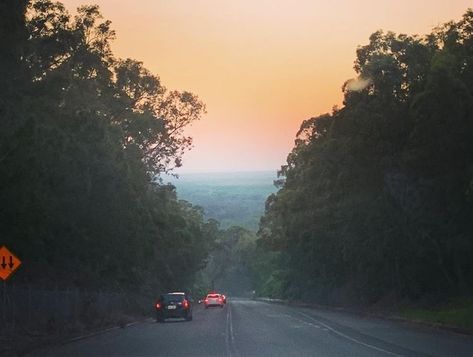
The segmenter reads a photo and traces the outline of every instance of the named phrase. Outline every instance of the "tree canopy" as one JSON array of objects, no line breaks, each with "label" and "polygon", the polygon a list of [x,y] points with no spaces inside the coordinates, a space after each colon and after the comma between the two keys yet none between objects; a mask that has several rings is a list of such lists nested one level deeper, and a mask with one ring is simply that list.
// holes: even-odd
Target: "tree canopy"
[{"label": "tree canopy", "polygon": [[315,298],[325,302],[371,303],[387,296],[417,298],[425,296],[448,296],[472,293],[473,269],[473,218],[472,194],[473,170],[473,10],[468,10],[459,21],[445,24],[423,37],[377,31],[370,36],[368,44],[357,49],[354,69],[359,77],[343,84],[344,100],[343,107],[334,109],[331,113],[308,119],[302,123],[293,148],[280,172],[280,190],[268,198],[259,233],[261,243],[268,249],[285,255],[280,294],[290,297]]},{"label": "tree canopy", "polygon": [[191,282],[194,272],[204,266],[213,238],[208,233],[214,223],[205,221],[200,209],[176,199],[174,187],[162,184],[158,177],[180,166],[183,153],[191,147],[192,139],[184,134],[184,128],[205,114],[205,105],[196,95],[186,91],[168,91],[157,77],[136,60],[115,58],[110,44],[116,35],[109,21],[103,19],[97,5],[81,6],[72,17],[61,3],[45,0],[24,1],[8,0],[1,4],[0,45],[1,49],[0,144],[0,228],[3,242],[23,260],[24,264],[15,277],[19,281],[63,286],[98,287],[114,289],[181,287]]}]

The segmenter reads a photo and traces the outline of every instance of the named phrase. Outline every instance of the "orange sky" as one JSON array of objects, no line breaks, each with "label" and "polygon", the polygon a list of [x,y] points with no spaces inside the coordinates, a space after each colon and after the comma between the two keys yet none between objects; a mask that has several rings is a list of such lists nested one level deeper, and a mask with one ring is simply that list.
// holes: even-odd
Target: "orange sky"
[{"label": "orange sky", "polygon": [[458,20],[468,7],[473,7],[473,0],[232,0],[65,0],[66,7],[72,11],[80,4],[99,4],[105,18],[111,20],[118,35],[113,47],[117,57],[128,57],[143,61],[147,68],[159,75],[167,88],[193,91],[207,104],[208,114],[187,131],[194,137],[194,149],[184,157],[184,166],[178,172],[236,171],[277,169],[282,165],[293,146],[295,134],[302,120],[330,111],[332,107],[342,101],[341,87],[344,81],[354,76],[353,65],[356,47],[367,43],[369,35],[378,29],[413,34],[427,34],[433,27],[450,20]]}]

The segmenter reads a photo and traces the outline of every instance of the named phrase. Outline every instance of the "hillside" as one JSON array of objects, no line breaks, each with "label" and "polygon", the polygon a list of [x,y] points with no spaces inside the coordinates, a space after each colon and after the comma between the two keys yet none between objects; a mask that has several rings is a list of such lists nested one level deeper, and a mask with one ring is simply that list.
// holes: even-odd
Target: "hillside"
[{"label": "hillside", "polygon": [[189,173],[180,175],[179,178],[167,177],[163,181],[172,183],[176,187],[179,198],[200,206],[204,209],[206,218],[213,218],[219,221],[222,228],[227,228],[233,225],[238,225],[251,230],[257,230],[260,217],[264,212],[265,199],[277,190],[273,183],[276,178],[276,171],[262,171],[260,172],[238,172],[216,173]]}]

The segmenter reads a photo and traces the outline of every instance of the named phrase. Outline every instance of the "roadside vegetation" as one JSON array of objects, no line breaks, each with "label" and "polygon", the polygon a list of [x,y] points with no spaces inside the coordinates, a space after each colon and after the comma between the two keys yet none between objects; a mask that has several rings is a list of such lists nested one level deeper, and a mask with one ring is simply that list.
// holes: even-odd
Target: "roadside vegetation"
[{"label": "roadside vegetation", "polygon": [[[377,31],[370,36],[369,43],[357,49],[354,69],[359,77],[343,83],[344,101],[343,106],[323,115],[306,120],[302,123],[293,149],[279,173],[279,191],[267,198],[265,214],[261,220],[258,244],[265,248],[259,259],[266,259],[277,267],[263,277],[262,296],[268,291],[278,297],[341,305],[397,304],[404,301],[417,302],[429,308],[459,298],[472,296],[473,289],[473,104],[473,10],[468,10],[460,20],[442,25],[423,37]],[[456,305],[449,310],[428,313],[425,317],[471,325],[470,308]],[[405,312],[413,317],[423,313]]]},{"label": "roadside vegetation", "polygon": [[399,315],[410,320],[437,325],[455,328],[461,331],[467,331],[473,334],[473,299],[455,299],[447,303],[442,304],[439,306],[427,308],[412,307],[408,308],[403,308],[399,311]]},{"label": "roadside vegetation", "polygon": [[44,0],[8,0],[0,5],[2,20],[0,24],[0,77],[2,82],[0,100],[0,219],[1,243],[9,247],[24,262],[10,283],[55,289],[76,288],[125,293],[142,293],[154,298],[159,290],[192,287],[195,272],[203,268],[215,238],[211,234],[215,223],[204,220],[201,210],[184,201],[178,201],[173,187],[161,183],[159,177],[180,166],[183,153],[191,147],[192,139],[182,133],[185,127],[205,114],[205,104],[192,92],[167,90],[157,75],[150,73],[139,60],[115,58],[110,46],[116,35],[109,21],[103,19],[97,6],[81,6],[73,17],[61,3]]}]

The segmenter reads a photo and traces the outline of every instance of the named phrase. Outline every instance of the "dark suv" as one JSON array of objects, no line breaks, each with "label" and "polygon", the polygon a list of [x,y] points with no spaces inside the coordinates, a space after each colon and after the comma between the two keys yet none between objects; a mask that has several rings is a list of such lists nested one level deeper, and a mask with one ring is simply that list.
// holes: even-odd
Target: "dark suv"
[{"label": "dark suv", "polygon": [[167,318],[184,318],[188,321],[192,321],[192,308],[191,299],[186,293],[180,292],[174,292],[161,295],[155,305],[157,315],[156,316],[157,322],[163,322]]}]

